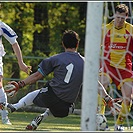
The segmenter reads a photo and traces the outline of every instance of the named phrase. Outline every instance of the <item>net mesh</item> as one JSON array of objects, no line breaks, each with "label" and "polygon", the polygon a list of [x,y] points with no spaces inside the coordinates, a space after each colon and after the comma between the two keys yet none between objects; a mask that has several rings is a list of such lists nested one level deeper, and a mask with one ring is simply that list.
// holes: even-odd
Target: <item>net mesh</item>
[{"label": "net mesh", "polygon": [[[133,70],[132,66],[133,46],[133,39],[132,41],[133,35],[133,25],[132,27],[133,21],[132,23],[133,17],[132,19],[133,2],[105,2],[104,5],[102,32],[101,57],[100,55],[101,60],[100,65],[100,71],[102,72],[106,72],[106,74],[101,73],[100,80],[101,82],[107,90],[108,94],[114,98],[122,98],[123,100],[118,102],[120,103],[118,104],[122,104],[122,102],[130,103],[131,106],[132,104],[132,93],[133,79],[132,75],[133,75],[132,69]],[[123,124],[123,125],[129,129],[131,129],[132,125],[133,113],[132,105],[131,107],[131,111],[129,112],[127,111],[128,109],[124,106],[123,105],[123,111],[124,109],[126,110],[121,112],[126,118]],[[126,17],[126,13],[123,13],[115,12],[116,5],[125,4],[128,8],[129,13],[127,19]],[[118,119],[118,114],[114,115],[113,116],[111,110],[106,107],[105,112],[105,116],[110,117],[114,120],[113,125],[117,123],[121,123],[120,121],[118,122],[117,117]],[[109,121],[108,119],[108,123],[110,123]],[[122,8],[120,11],[123,10]],[[123,25],[124,23],[124,26],[120,26]],[[131,100],[130,98],[131,95]]]}]

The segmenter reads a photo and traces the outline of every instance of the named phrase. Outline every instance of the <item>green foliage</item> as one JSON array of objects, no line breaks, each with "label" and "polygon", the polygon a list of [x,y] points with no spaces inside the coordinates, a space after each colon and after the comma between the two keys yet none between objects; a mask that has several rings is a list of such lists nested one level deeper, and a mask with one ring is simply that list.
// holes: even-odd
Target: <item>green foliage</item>
[{"label": "green foliage", "polygon": [[[80,18],[80,3],[68,3],[64,2],[66,3],[50,3],[49,8],[48,17],[49,15],[49,21],[48,21],[50,29],[50,44],[54,44],[49,46],[52,52],[50,53],[53,54],[54,54],[56,50],[58,52],[62,51],[61,38],[62,40],[62,33],[67,29],[72,29],[79,33],[79,36],[82,32],[85,33],[85,19],[84,17],[81,21]],[[83,45],[81,45],[81,48],[83,48]],[[87,3],[84,3],[84,7],[86,4]],[[86,10],[83,12],[86,13]],[[52,32],[55,31],[57,32]],[[84,15],[83,13],[82,15]]]},{"label": "green foliage", "polygon": [[[53,55],[58,53],[64,51],[61,44],[62,34],[66,29],[72,29],[78,32],[82,36],[79,38],[84,38],[85,30],[85,20],[86,8],[84,8],[86,4],[85,2],[81,3],[75,2],[38,2],[2,2],[2,6],[0,12],[0,16],[1,20],[11,26],[15,31],[18,35],[18,41],[22,50],[23,56],[42,57],[47,57],[45,53],[47,53],[48,51],[45,50],[49,50],[49,55]],[[7,55],[13,56],[12,48],[8,41],[3,38],[3,43],[5,47]],[[36,60],[32,61],[34,60],[29,61],[25,58],[26,63],[33,65],[35,65],[32,67],[37,67],[38,61]],[[38,12],[40,11],[44,11],[41,9],[45,6],[46,9],[48,13],[47,15],[42,15],[46,13]],[[46,27],[48,31],[48,38],[45,38],[44,34],[46,31],[42,32]],[[39,49],[37,49],[33,51],[33,42],[35,42]],[[81,47],[78,48],[83,54],[84,50],[80,50],[84,48],[84,44],[81,44]],[[82,7],[84,9],[84,15],[82,10],[82,15],[80,12]],[[4,67],[7,68],[7,65],[10,69],[9,64],[8,65],[5,64]],[[44,38],[42,43],[40,37]],[[37,32],[36,36],[35,36],[34,32]],[[80,43],[83,43],[82,39]],[[44,18],[39,18],[40,17],[46,17]],[[36,9],[35,11],[35,7],[37,7]],[[44,51],[41,50],[44,49]],[[49,43],[44,43],[47,42]],[[6,62],[7,64],[7,59]],[[12,74],[7,74],[10,75]]]},{"label": "green foliage", "polygon": [[[0,20],[6,23],[15,31],[18,36],[17,40],[19,44],[22,51],[24,61],[27,65],[32,66],[32,68],[33,72],[37,71],[38,67],[38,64],[44,59],[59,52],[63,52],[64,50],[62,46],[62,34],[66,29],[70,29],[74,30],[79,33],[80,39],[80,43],[79,52],[81,52],[83,56],[84,54],[84,48],[85,28],[86,14],[86,10],[87,2],[2,2],[1,4],[0,15]],[[18,64],[17,65],[17,60],[14,54],[12,47],[7,40],[3,37],[3,43],[6,51],[6,55],[3,59],[4,65],[4,86],[8,81],[13,80],[20,80],[26,78],[28,75],[20,70]],[[38,83],[24,89],[24,94],[32,90],[38,89],[41,83],[38,84]],[[45,78],[44,79],[44,83],[48,80],[52,78],[53,74],[51,74]],[[13,102],[17,101],[22,95],[20,93]]]},{"label": "green foliage", "polygon": [[[33,26],[33,21],[34,21],[33,17],[34,9],[33,11],[34,3],[16,2],[3,2],[2,4],[1,13],[0,11],[1,16],[1,20],[6,23],[12,28],[13,28],[18,35],[18,41],[22,50],[24,56],[25,55],[29,55],[31,52],[33,37],[33,35],[32,35],[34,31]],[[12,49],[9,45],[10,45],[3,37],[3,44],[8,44],[6,45],[4,45],[7,53],[8,54],[10,55],[12,53]],[[19,36],[19,32],[20,31],[22,31],[22,36]],[[19,31],[17,30],[19,29]],[[21,40],[23,41],[20,41]]]}]

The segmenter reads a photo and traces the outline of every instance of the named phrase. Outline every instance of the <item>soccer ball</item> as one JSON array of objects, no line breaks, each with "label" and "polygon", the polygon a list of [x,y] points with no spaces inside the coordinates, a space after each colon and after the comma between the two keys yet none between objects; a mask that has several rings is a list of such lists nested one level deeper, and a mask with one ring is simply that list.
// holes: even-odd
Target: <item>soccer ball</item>
[{"label": "soccer ball", "polygon": [[96,130],[103,130],[104,131],[107,125],[107,120],[105,116],[101,114],[96,114]]}]

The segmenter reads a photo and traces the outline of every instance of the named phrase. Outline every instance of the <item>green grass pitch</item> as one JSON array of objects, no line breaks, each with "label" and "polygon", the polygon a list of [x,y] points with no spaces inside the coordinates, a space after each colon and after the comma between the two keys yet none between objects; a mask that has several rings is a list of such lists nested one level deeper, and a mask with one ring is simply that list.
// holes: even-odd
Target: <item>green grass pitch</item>
[{"label": "green grass pitch", "polygon": [[[74,115],[69,115],[68,117],[62,118],[56,118],[51,115],[52,116],[50,116],[40,124],[36,131],[50,132],[54,132],[69,131],[67,132],[81,131],[80,128],[80,115],[76,115],[72,114]],[[39,114],[40,113],[23,112],[15,112],[11,114],[9,114],[9,117],[12,123],[12,125],[5,125],[1,124],[1,116],[0,119],[0,132],[20,132],[18,131],[26,132],[25,128],[27,124],[29,124],[33,118]],[[114,132],[113,128],[114,126],[114,120],[113,116],[109,116],[111,117],[107,117],[109,127],[111,128],[110,132]],[[130,117],[128,124],[129,122],[130,126],[133,126],[133,121]],[[125,128],[127,132],[133,132],[133,129],[129,129]],[[127,124],[124,125],[127,127]],[[29,132],[28,130],[27,132]]]}]

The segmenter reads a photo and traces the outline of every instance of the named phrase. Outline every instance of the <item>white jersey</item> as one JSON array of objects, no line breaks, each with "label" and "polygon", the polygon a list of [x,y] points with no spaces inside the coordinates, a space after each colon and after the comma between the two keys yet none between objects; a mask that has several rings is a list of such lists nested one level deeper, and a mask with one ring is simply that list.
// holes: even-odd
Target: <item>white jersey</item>
[{"label": "white jersey", "polygon": [[15,43],[16,41],[17,43],[16,38],[18,37],[14,31],[6,24],[4,22],[0,21],[0,57],[4,56],[6,52],[5,53],[4,47],[2,43],[2,36],[4,36],[4,37],[11,45]]}]

